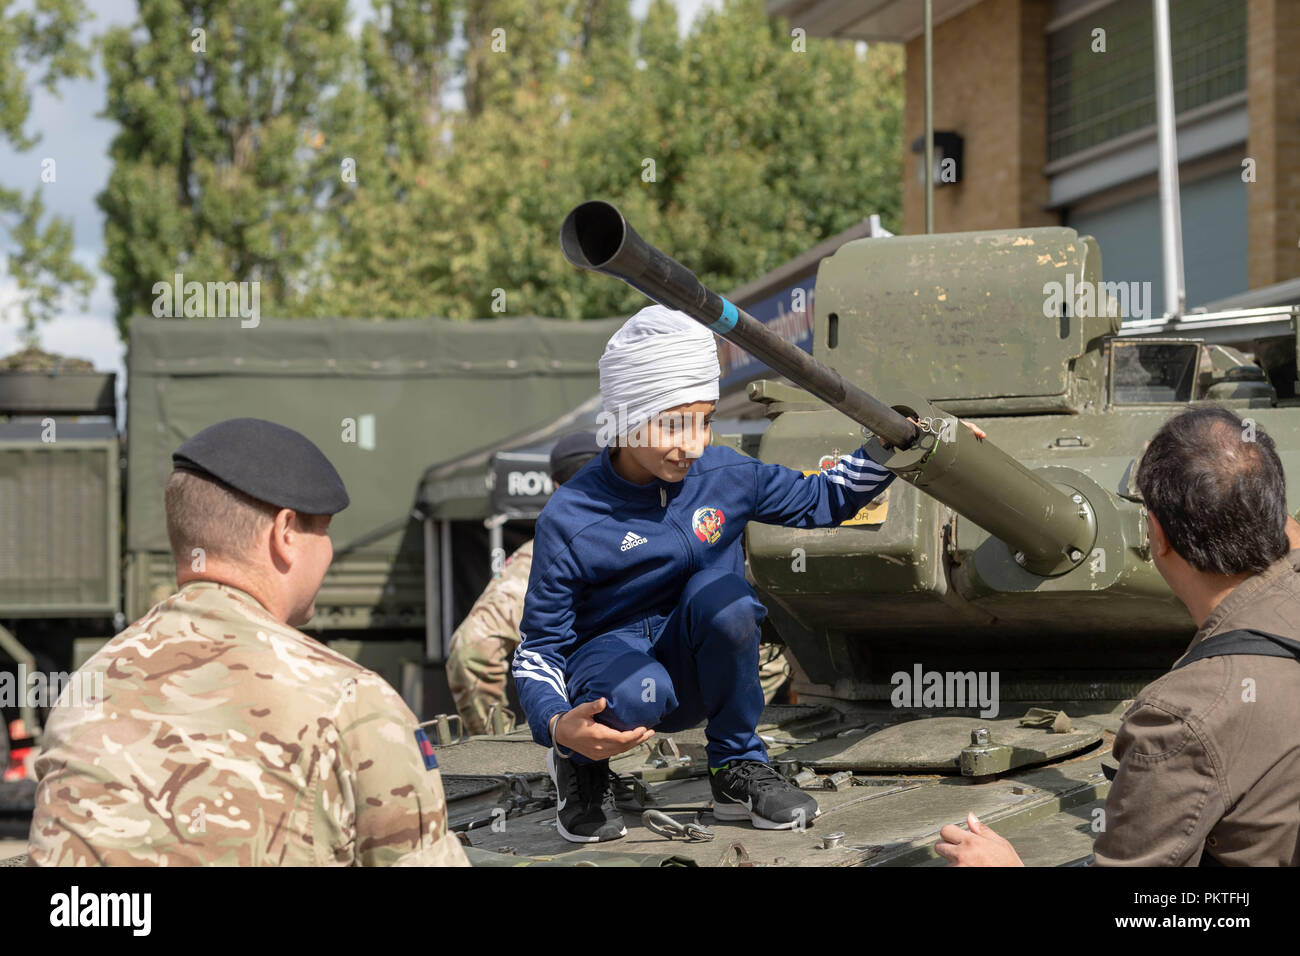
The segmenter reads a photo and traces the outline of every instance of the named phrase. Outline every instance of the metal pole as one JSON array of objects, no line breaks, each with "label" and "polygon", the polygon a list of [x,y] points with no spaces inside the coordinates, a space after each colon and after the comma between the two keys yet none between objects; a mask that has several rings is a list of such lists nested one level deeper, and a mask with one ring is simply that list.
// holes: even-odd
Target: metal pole
[{"label": "metal pole", "polygon": [[933,82],[932,61],[933,29],[931,0],[924,0],[924,142],[925,234],[933,234],[933,180],[934,158],[933,118]]},{"label": "metal pole", "polygon": [[1161,217],[1163,268],[1167,318],[1174,319],[1181,317],[1185,309],[1185,296],[1175,112],[1168,0],[1153,0],[1153,16],[1155,55],[1155,84],[1158,130],[1159,185]]},{"label": "metal pole", "polygon": [[426,606],[425,612],[426,622],[426,641],[425,654],[428,661],[440,664],[445,658],[439,634],[439,626],[441,619],[441,604],[439,586],[439,554],[436,543],[433,517],[425,517],[423,524],[425,570],[424,582]]},{"label": "metal pole", "polygon": [[452,572],[451,565],[451,532],[449,520],[442,520],[439,528],[441,593],[441,633],[442,659],[446,659],[449,653],[449,646],[453,631],[451,581]]},{"label": "metal pole", "polygon": [[[12,658],[17,666],[15,675],[17,694],[17,708],[24,725],[25,734],[29,737],[38,739],[42,737],[43,731],[36,711],[30,704],[27,685],[28,676],[37,673],[35,657],[23,646],[13,633],[0,624],[0,648]],[[7,729],[0,727],[0,732]]]},{"label": "metal pole", "polygon": [[503,543],[503,525],[507,518],[505,514],[498,514],[485,519],[485,524],[489,531],[490,557],[490,568],[494,579],[500,576],[503,562],[505,557]]}]

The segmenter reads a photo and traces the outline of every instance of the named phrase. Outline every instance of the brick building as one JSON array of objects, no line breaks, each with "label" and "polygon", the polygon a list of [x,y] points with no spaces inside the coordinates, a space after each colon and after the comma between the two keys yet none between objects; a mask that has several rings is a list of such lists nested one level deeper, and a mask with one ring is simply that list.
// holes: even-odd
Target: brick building
[{"label": "brick building", "polygon": [[[1107,280],[1150,281],[1157,313],[1164,298],[1161,270],[1152,12],[1150,0],[933,0],[933,114],[937,153],[960,151],[959,181],[935,183],[934,230],[941,232],[1061,224],[1098,237]],[[1191,309],[1232,298],[1257,304],[1300,293],[1300,51],[1300,0],[1169,0],[1180,176],[1187,305]],[[904,233],[924,232],[923,160],[914,149],[923,138],[924,55],[922,0],[768,0],[766,11],[815,36],[906,44]]]}]

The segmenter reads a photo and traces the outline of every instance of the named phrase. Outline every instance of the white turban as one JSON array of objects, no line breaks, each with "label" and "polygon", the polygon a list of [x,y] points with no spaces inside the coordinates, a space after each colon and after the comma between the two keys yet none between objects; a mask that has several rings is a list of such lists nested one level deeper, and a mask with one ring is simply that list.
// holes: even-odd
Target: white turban
[{"label": "white turban", "polygon": [[661,412],[680,405],[718,399],[720,370],[714,333],[684,313],[656,304],[645,308],[630,318],[610,339],[599,362],[600,387],[604,412],[611,423],[617,423],[616,434],[628,434]]}]

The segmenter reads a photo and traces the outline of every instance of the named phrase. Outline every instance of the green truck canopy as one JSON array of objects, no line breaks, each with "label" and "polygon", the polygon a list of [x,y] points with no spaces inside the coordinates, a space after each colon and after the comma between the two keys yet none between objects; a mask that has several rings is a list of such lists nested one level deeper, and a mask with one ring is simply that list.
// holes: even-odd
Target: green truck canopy
[{"label": "green truck canopy", "polygon": [[[572,321],[527,317],[457,322],[448,320],[268,319],[245,329],[239,319],[135,319],[130,328],[128,413],[128,513],[129,619],[149,608],[148,590],[170,582],[170,559],[163,512],[163,492],[175,447],[202,428],[224,419],[247,416],[269,419],[302,432],[319,446],[342,475],[353,503],[335,518],[330,532],[338,548],[364,541],[335,562],[322,591],[323,620],[338,626],[371,626],[350,612],[398,601],[395,591],[412,591],[402,603],[402,623],[418,627],[423,610],[418,523],[406,520],[427,463],[460,455],[556,418],[598,390],[598,358],[622,319]],[[397,561],[399,551],[413,559]]]}]

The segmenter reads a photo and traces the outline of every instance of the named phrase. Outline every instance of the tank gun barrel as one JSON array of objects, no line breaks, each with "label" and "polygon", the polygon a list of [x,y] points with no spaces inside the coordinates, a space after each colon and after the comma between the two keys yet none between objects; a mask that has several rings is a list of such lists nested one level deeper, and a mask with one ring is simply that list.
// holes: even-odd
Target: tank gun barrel
[{"label": "tank gun barrel", "polygon": [[[615,207],[604,201],[589,201],[576,206],[563,221],[560,238],[564,255],[575,266],[619,278],[658,303],[683,312],[752,355],[878,436],[866,448],[872,458],[1006,543],[1024,569],[1042,576],[1062,574],[1086,558],[1097,535],[1093,510],[1082,495],[1035,474],[987,440],[979,440],[922,398],[909,398],[903,414],[852,383],[798,347],[784,341],[755,318],[705,286],[691,271],[641,238]],[[908,416],[928,423],[920,429]]]},{"label": "tank gun barrel", "polygon": [[904,416],[861,389],[845,381],[840,374],[780,338],[759,321],[703,285],[691,271],[641,238],[613,205],[602,201],[590,201],[575,207],[565,219],[561,231],[561,246],[566,257],[573,265],[619,278],[659,303],[685,313],[791,379],[823,401],[852,418],[895,447],[911,447],[920,430]]}]

